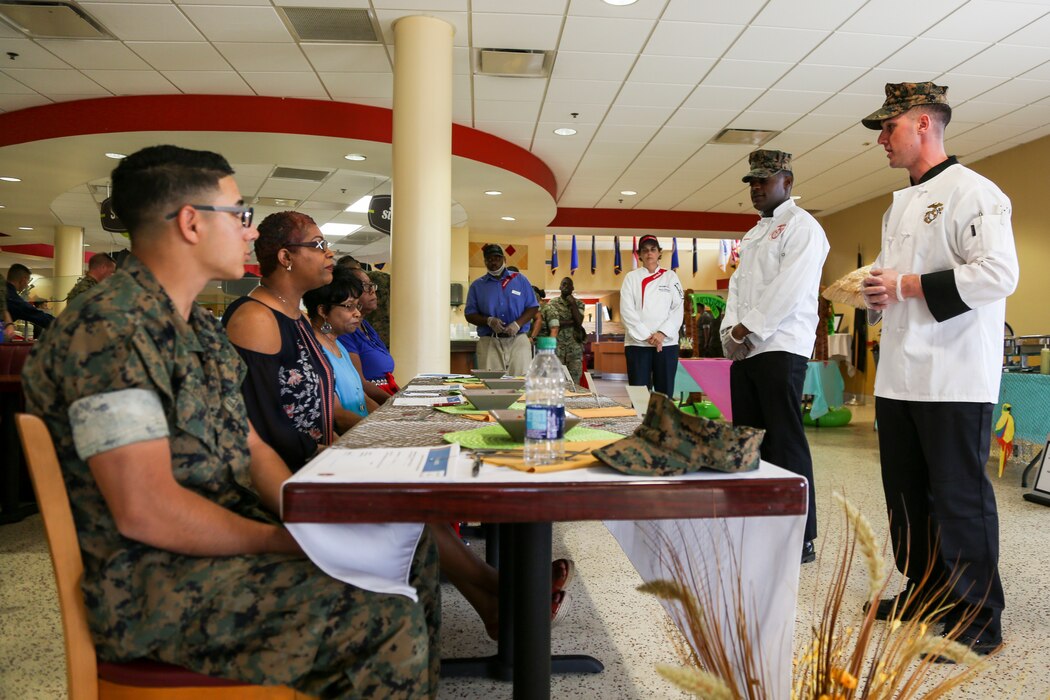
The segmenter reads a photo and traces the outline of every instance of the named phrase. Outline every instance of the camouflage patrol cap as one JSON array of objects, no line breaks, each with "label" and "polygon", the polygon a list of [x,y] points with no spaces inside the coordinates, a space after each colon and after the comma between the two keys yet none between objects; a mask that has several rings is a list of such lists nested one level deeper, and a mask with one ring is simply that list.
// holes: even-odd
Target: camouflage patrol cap
[{"label": "camouflage patrol cap", "polygon": [[750,182],[752,178],[765,179],[770,177],[781,171],[791,172],[791,153],[775,150],[756,150],[749,155],[750,172],[742,178],[742,182]]},{"label": "camouflage patrol cap", "polygon": [[906,112],[912,108],[920,105],[939,104],[948,105],[946,94],[948,86],[938,86],[931,82],[911,83],[886,83],[885,88],[886,98],[883,107],[861,120],[863,126],[875,130],[881,130],[883,121],[897,116]]},{"label": "camouflage patrol cap", "polygon": [[666,476],[686,474],[706,469],[728,472],[752,471],[758,468],[760,460],[760,447],[765,431],[745,426],[738,427],[681,412],[667,396],[653,392],[645,417],[633,435],[596,450],[592,454],[613,468],[626,474],[644,476]]}]

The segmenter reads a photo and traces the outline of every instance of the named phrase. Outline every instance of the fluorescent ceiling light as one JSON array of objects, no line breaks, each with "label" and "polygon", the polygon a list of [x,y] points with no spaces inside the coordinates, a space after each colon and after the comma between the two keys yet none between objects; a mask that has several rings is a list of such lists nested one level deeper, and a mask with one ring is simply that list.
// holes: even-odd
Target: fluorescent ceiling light
[{"label": "fluorescent ceiling light", "polygon": [[562,127],[554,130],[553,133],[562,136],[569,136],[574,135],[578,132],[574,129],[566,127]]},{"label": "fluorescent ceiling light", "polygon": [[625,190],[620,192],[621,195],[628,196],[633,196],[638,194],[637,191],[629,190]]},{"label": "fluorescent ceiling light", "polygon": [[362,228],[362,225],[356,224],[332,223],[327,223],[320,226],[321,233],[327,236],[331,237],[344,236],[349,236]]},{"label": "fluorescent ceiling light", "polygon": [[504,216],[500,218],[505,221],[516,221],[515,217],[508,216]]},{"label": "fluorescent ceiling light", "polygon": [[7,176],[0,176],[0,181],[9,182],[21,182],[21,179],[19,178]]},{"label": "fluorescent ceiling light", "polygon": [[369,211],[369,207],[372,195],[365,195],[353,203],[344,210],[347,212],[363,213],[367,214]]},{"label": "fluorescent ceiling light", "polygon": [[502,194],[502,192],[497,190],[488,190],[484,192],[484,194],[490,196],[498,196]]},{"label": "fluorescent ceiling light", "polygon": [[793,195],[789,197],[793,200],[797,200],[801,199],[801,196],[799,195]]},{"label": "fluorescent ceiling light", "polygon": [[344,158],[351,161],[364,161],[368,158],[362,154],[352,153],[344,156]]},{"label": "fluorescent ceiling light", "polygon": [[20,226],[19,228],[18,226],[18,230],[29,231],[34,230],[33,227]]},{"label": "fluorescent ceiling light", "polygon": [[113,152],[108,152],[104,154],[107,158],[114,159],[122,159],[127,156],[124,154]]},{"label": "fluorescent ceiling light", "polygon": [[633,4],[638,0],[602,0],[607,4],[614,6],[625,6]]}]

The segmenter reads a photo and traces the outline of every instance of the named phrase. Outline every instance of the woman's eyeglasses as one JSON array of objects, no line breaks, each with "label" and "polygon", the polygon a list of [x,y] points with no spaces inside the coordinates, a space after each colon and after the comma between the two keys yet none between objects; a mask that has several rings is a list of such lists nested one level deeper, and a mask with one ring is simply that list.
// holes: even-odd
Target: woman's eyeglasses
[{"label": "woman's eyeglasses", "polygon": [[336,304],[333,306],[338,306],[348,310],[352,312],[355,311],[360,311],[361,307],[359,303],[346,303],[342,304]]},{"label": "woman's eyeglasses", "polygon": [[[240,206],[226,206],[206,205],[188,204],[182,206],[188,206],[196,210],[231,213],[237,215],[241,223],[242,227],[247,228],[251,226],[254,212],[252,207]],[[174,219],[178,214],[181,209],[181,208],[165,216],[166,220]]]},{"label": "woman's eyeglasses", "polygon": [[362,287],[365,293],[371,292],[375,292],[377,289],[377,285],[373,283],[363,283]]},{"label": "woman's eyeglasses", "polygon": [[294,242],[289,242],[283,243],[281,247],[289,248],[290,247],[311,247],[316,248],[322,251],[328,251],[331,246],[330,242],[326,239],[315,240],[317,241],[302,242],[298,243]]}]

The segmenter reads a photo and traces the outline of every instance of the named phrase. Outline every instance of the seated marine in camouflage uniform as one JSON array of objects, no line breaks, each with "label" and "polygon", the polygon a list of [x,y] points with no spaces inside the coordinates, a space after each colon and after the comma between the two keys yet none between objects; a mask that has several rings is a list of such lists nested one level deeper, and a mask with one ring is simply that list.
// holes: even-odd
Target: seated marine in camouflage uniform
[{"label": "seated marine in camouflage uniform", "polygon": [[439,600],[436,553],[428,533],[420,544],[410,576],[421,601],[363,591],[326,576],[305,557],[277,517],[280,485],[290,474],[275,452],[262,442],[247,419],[240,388],[245,370],[217,321],[193,301],[210,280],[241,278],[250,243],[257,235],[226,160],[216,154],[157,145],[125,158],[112,174],[114,207],[131,232],[132,253],[124,269],[60,318],[26,363],[25,384],[30,412],[42,416],[53,435],[68,490],[84,562],[83,591],[92,635],[100,660],[158,659],[203,673],[261,684],[286,684],[316,696],[347,698],[434,698],[437,692]]},{"label": "seated marine in camouflage uniform", "polygon": [[76,282],[67,295],[66,300],[68,302],[102,282],[116,271],[116,264],[110,256],[104,253],[100,253],[92,256],[89,262],[88,272]]}]

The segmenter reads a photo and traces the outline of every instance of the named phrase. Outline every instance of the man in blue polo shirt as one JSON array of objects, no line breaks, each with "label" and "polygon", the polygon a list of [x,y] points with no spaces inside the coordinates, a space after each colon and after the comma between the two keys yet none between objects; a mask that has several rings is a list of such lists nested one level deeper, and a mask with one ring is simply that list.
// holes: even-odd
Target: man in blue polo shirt
[{"label": "man in blue polo shirt", "polygon": [[529,326],[539,307],[530,282],[522,273],[507,271],[503,250],[498,244],[488,244],[482,247],[487,273],[473,282],[469,288],[465,311],[465,319],[478,327],[477,361],[480,369],[504,370],[509,375],[520,376],[525,374],[532,359],[531,345],[528,338]]}]

